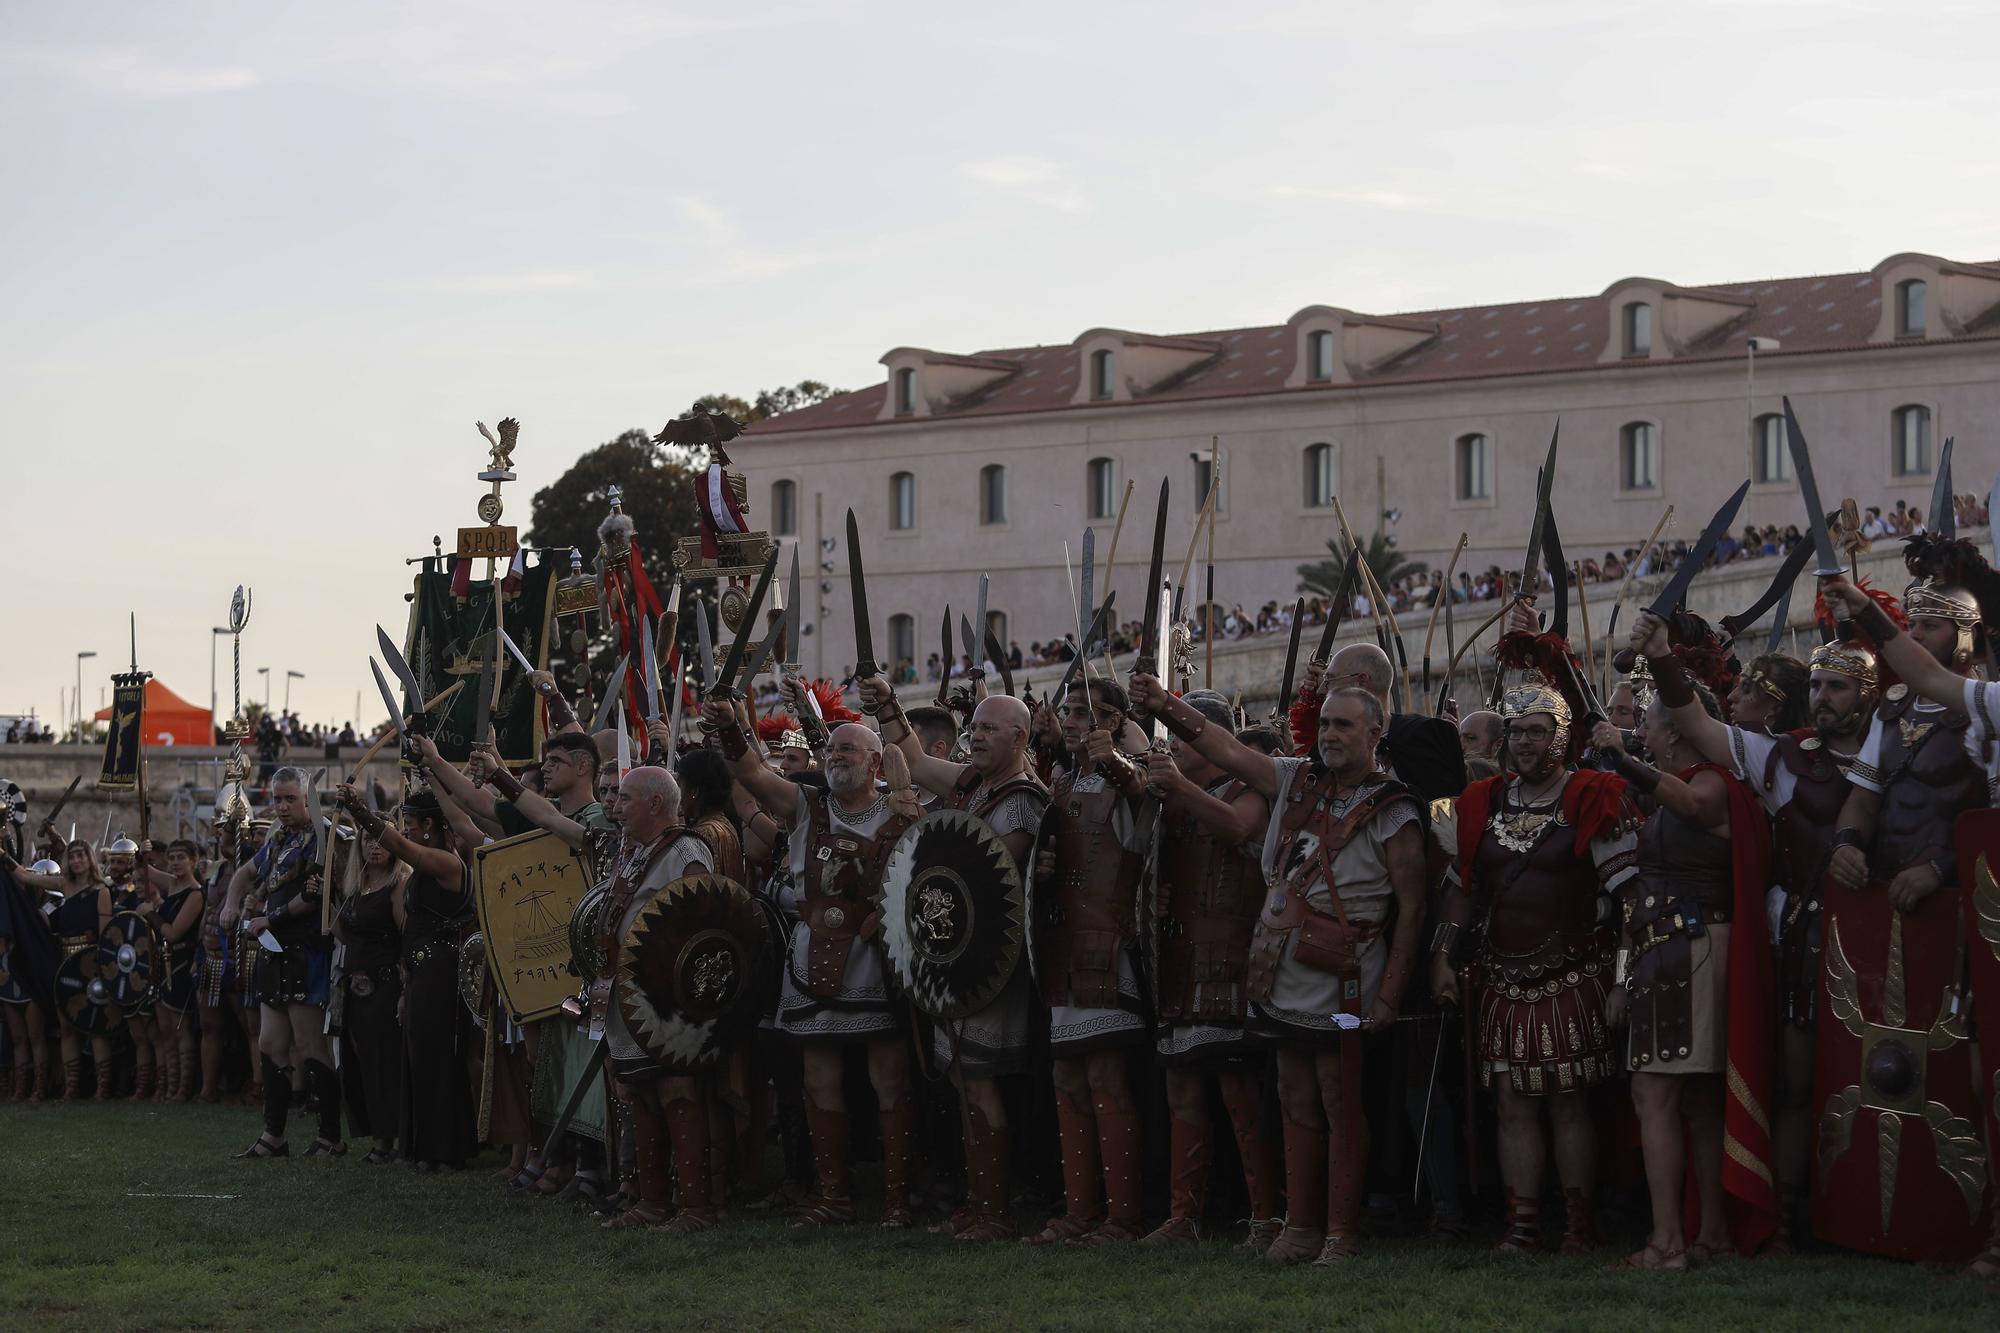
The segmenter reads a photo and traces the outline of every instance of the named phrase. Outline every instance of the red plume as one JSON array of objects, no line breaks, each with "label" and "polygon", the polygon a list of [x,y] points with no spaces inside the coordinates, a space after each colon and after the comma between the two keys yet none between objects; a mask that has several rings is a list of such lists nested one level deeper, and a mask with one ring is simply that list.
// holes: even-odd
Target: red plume
[{"label": "red plume", "polygon": [[757,719],[757,732],[760,739],[768,746],[775,746],[786,731],[795,729],[796,724],[787,716],[775,714]]},{"label": "red plume", "polygon": [[829,727],[844,723],[860,721],[861,715],[844,704],[840,688],[828,680],[814,679],[809,684],[809,688],[819,704],[821,715]]},{"label": "red plume", "polygon": [[1673,653],[1679,657],[1688,675],[1699,681],[1713,693],[1726,721],[1731,712],[1730,700],[1741,675],[1739,663],[1723,647],[1714,629],[1700,616],[1683,611],[1668,621]]},{"label": "red plume", "polygon": [[1292,755],[1310,754],[1316,742],[1319,713],[1324,699],[1323,691],[1301,687],[1287,715],[1292,742]]}]

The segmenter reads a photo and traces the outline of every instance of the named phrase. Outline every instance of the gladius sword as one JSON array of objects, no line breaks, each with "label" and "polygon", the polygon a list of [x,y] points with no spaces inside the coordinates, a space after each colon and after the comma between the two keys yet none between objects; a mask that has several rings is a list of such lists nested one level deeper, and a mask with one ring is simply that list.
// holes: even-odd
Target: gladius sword
[{"label": "gladius sword", "polygon": [[[872,633],[865,588],[865,577],[855,514],[850,507],[846,516],[847,553],[849,566],[850,594],[854,622],[856,658],[853,675],[856,680],[871,679],[881,673],[873,655]],[[877,710],[864,699],[863,711],[873,716]]]},{"label": "gladius sword", "polygon": [[[1162,628],[1162,619],[1159,601],[1169,504],[1169,480],[1163,477],[1160,486],[1153,539],[1145,587],[1146,601],[1143,611],[1142,639],[1132,667],[1133,673],[1160,677],[1162,669],[1159,639]],[[1149,742],[1154,738],[1157,720],[1148,713],[1142,721],[1142,728]],[[1079,659],[1088,643],[1079,643],[1078,651]],[[1107,610],[1111,603],[1108,596],[1104,605]]]}]

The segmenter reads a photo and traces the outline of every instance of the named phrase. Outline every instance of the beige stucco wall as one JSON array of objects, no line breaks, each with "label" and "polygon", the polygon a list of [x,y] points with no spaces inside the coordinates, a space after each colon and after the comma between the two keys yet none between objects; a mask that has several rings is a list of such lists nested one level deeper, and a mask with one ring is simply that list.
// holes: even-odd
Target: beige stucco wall
[{"label": "beige stucco wall", "polygon": [[[918,662],[934,650],[940,604],[970,611],[979,572],[992,573],[991,603],[1024,647],[1074,623],[1063,575],[1063,543],[1076,551],[1086,520],[1086,463],[1099,455],[1117,460],[1120,483],[1136,483],[1115,579],[1121,611],[1136,619],[1156,491],[1163,475],[1172,486],[1167,568],[1177,574],[1193,521],[1194,452],[1206,456],[1211,436],[1220,437],[1225,478],[1217,541],[1216,597],[1251,606],[1294,595],[1296,564],[1322,555],[1334,514],[1302,505],[1302,450],[1318,441],[1336,445],[1342,502],[1357,530],[1371,529],[1379,502],[1402,510],[1398,539],[1409,556],[1442,565],[1463,530],[1471,541],[1461,569],[1518,563],[1530,516],[1535,474],[1558,414],[1563,436],[1554,500],[1567,552],[1575,558],[1638,544],[1670,501],[1677,512],[1666,538],[1692,540],[1715,508],[1750,472],[1749,416],[1776,411],[1789,393],[1810,441],[1826,503],[1851,495],[1862,504],[1927,503],[1931,479],[1891,475],[1890,412],[1908,402],[1931,407],[1935,443],[1955,433],[1957,489],[1986,492],[2000,463],[1991,423],[2000,422],[2000,347],[1970,343],[1757,358],[1755,404],[1748,400],[1741,362],[1611,367],[1581,373],[1158,404],[1108,404],[1067,411],[956,420],[946,417],[795,434],[748,432],[731,453],[747,474],[755,523],[767,518],[771,483],[784,477],[799,483],[800,539],[833,539],[823,622],[806,646],[807,666],[837,678],[853,660],[842,538],[845,509],[855,507],[865,549],[878,656],[888,656],[887,621],[899,612],[916,618]],[[1618,492],[1618,428],[1638,419],[1657,424],[1661,455],[1659,490],[1632,496]],[[1471,429],[1489,434],[1495,447],[1491,504],[1453,501],[1452,441]],[[1794,486],[1754,486],[1735,525],[1803,522]],[[1009,468],[1009,522],[989,527],[978,524],[978,472],[992,462]],[[888,531],[888,476],[902,469],[917,476],[918,524],[910,533]],[[1109,520],[1097,522],[1100,565],[1112,534]],[[1375,486],[1377,456],[1383,460],[1386,497]]]}]

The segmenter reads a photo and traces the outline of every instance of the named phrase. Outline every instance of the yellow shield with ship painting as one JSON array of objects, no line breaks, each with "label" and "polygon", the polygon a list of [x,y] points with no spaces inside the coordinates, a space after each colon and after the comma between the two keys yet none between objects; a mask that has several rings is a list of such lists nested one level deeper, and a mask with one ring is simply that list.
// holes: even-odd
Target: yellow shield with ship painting
[{"label": "yellow shield with ship painting", "polygon": [[537,831],[490,843],[475,851],[475,899],[488,967],[501,1002],[517,1024],[552,1016],[579,986],[571,970],[570,920],[577,904],[591,886],[581,857],[553,833]]}]

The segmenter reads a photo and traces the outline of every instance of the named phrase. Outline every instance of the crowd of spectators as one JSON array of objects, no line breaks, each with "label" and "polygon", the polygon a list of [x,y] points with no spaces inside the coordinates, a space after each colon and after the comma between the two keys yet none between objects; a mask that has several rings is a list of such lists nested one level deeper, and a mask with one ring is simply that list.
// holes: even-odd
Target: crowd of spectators
[{"label": "crowd of spectators", "polygon": [[[1678,540],[1661,543],[1643,556],[1637,547],[1605,551],[1601,557],[1585,557],[1575,563],[1584,584],[1613,583],[1678,569],[1690,554],[1691,543]],[[1809,536],[1797,525],[1752,525],[1722,537],[1710,559],[1713,566],[1786,555]],[[1271,599],[1253,612],[1240,603],[1216,610],[1216,638],[1221,642],[1269,634],[1289,634],[1296,603]],[[1864,550],[1873,542],[1898,539],[1924,530],[1922,512],[1899,499],[1891,510],[1873,505],[1860,513],[1857,545]],[[1442,570],[1426,570],[1393,578],[1384,588],[1390,610],[1399,616],[1410,611],[1428,612],[1446,587]],[[1459,571],[1449,592],[1453,603],[1489,602],[1509,592],[1518,575],[1491,564],[1481,572]],[[1075,634],[1069,631],[1058,639],[1032,643],[1024,655],[1018,643],[1012,644],[1011,667],[1059,664],[1075,656]],[[1987,501],[1970,494],[1956,497],[1956,523],[1961,530],[1989,526]],[[1304,623],[1307,628],[1325,625],[1330,597],[1312,594],[1304,599]],[[1130,651],[1140,636],[1141,624],[1132,620],[1112,633],[1110,648],[1114,654]],[[1349,616],[1364,619],[1374,613],[1368,595],[1356,592]],[[934,682],[945,667],[936,653],[927,662],[924,679]],[[1197,613],[1193,622],[1194,642],[1201,642],[1207,630],[1205,618]],[[971,664],[963,658],[948,668],[955,678]],[[1547,569],[1541,575],[1544,591],[1553,585]],[[917,678],[911,669],[903,674],[912,684]]]}]

